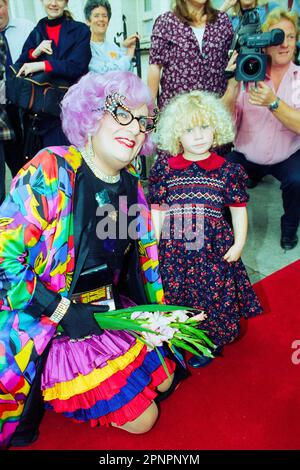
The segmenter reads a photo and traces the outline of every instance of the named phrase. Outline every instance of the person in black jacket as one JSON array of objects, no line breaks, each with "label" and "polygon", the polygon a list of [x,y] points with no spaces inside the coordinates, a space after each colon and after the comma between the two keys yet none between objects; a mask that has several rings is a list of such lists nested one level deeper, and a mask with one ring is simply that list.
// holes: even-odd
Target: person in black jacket
[{"label": "person in black jacket", "polygon": [[4,144],[12,139],[14,135],[12,130],[8,124],[8,119],[5,107],[4,105],[5,101],[5,82],[4,77],[5,73],[6,53],[5,43],[2,35],[0,33],[0,206],[4,200],[5,194],[5,157]]},{"label": "person in black jacket", "polygon": [[[90,42],[90,29],[83,23],[73,20],[70,13],[66,8],[68,4],[68,0],[41,0],[47,16],[39,21],[37,25],[30,34],[25,43],[20,57],[17,62],[23,64],[19,70],[18,76],[26,76],[39,72],[45,72],[49,74],[50,82],[52,77],[56,79],[60,78],[67,81],[69,85],[73,84],[82,76],[88,72],[88,65],[91,59]],[[40,148],[55,145],[68,145],[68,141],[62,130],[60,119],[52,116],[34,118],[36,122],[30,124],[29,128],[36,128],[41,139]],[[27,152],[34,154],[39,148],[29,148]]]}]

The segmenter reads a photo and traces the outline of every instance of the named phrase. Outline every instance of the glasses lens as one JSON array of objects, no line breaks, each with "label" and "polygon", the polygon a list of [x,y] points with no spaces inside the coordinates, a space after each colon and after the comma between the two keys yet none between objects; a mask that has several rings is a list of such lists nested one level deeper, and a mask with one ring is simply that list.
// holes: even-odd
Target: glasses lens
[{"label": "glasses lens", "polygon": [[122,125],[127,125],[131,123],[136,118],[139,124],[140,131],[144,133],[149,132],[150,132],[154,129],[155,125],[155,119],[152,117],[142,116],[138,117],[134,117],[131,112],[120,105],[118,105],[113,112],[114,115],[117,121]]},{"label": "glasses lens", "polygon": [[145,116],[140,116],[138,119],[139,125],[141,132],[146,132],[147,128],[147,124],[148,118]]},{"label": "glasses lens", "polygon": [[149,117],[145,117],[143,123],[143,130],[141,124],[140,126],[142,131],[145,132],[151,132],[154,128],[155,126],[155,122],[153,118]]},{"label": "glasses lens", "polygon": [[132,114],[121,106],[118,106],[115,111],[115,115],[119,123],[123,125],[129,124],[132,120]]}]

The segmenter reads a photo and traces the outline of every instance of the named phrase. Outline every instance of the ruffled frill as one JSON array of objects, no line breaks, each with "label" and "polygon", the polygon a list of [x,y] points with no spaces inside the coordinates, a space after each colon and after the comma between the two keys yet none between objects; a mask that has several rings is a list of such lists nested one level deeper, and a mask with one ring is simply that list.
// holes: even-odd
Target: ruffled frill
[{"label": "ruffled frill", "polygon": [[[156,387],[166,379],[167,375],[155,350],[148,352],[146,346],[140,341],[128,333],[117,331],[106,331],[100,336],[94,336],[85,340],[72,342],[67,338],[58,338],[53,341],[42,378],[42,386],[44,398],[47,407],[77,421],[89,421],[92,426],[114,423],[119,426],[135,419],[149,407],[157,394]],[[170,374],[174,373],[175,363],[167,357],[167,353],[164,348],[159,348],[160,352],[164,359]]]},{"label": "ruffled frill", "polygon": [[[113,376],[118,372],[121,371],[131,364],[140,353],[144,346],[141,342],[137,342],[129,351],[119,358],[109,362],[104,368],[94,369],[90,374],[82,375],[79,371],[76,377],[72,380],[65,382],[59,382],[59,377],[56,377],[57,381],[52,387],[48,388],[47,377],[51,376],[51,368],[46,367],[43,377],[42,386],[44,398],[47,401],[52,400],[59,397],[64,400],[92,389],[109,378]],[[52,379],[51,382],[53,384]]]},{"label": "ruffled frill", "polygon": [[[97,384],[94,388],[83,393],[77,393],[77,390],[82,387],[75,388],[74,386],[70,386],[69,394],[72,392],[72,397],[65,399],[59,394],[60,388],[55,388],[56,392],[56,396],[61,397],[48,401],[57,412],[71,412],[81,408],[87,409],[94,405],[97,402],[104,399],[108,400],[116,394],[126,385],[128,376],[136,369],[141,366],[147,353],[147,350],[144,346],[135,361],[130,364],[123,370],[119,370],[112,376],[102,382]],[[46,390],[45,395],[50,396],[47,392],[50,390]],[[67,386],[71,385],[70,382],[65,384]]]},{"label": "ruffled frill", "polygon": [[[131,376],[129,379],[129,384],[124,386],[118,393],[109,399],[97,401],[94,405],[86,409],[82,408],[83,404],[89,405],[87,395],[73,397],[69,402],[75,411],[67,413],[64,401],[56,400],[54,407],[52,402],[48,404],[47,408],[51,408],[58,412],[62,412],[67,417],[79,422],[83,422],[90,421],[91,426],[93,427],[99,424],[103,425],[107,425],[111,423],[121,426],[127,422],[135,420],[139,416],[149,407],[156,396],[157,396],[156,387],[166,379],[166,372],[161,364],[146,380],[146,373],[143,378],[149,383],[145,386],[142,377],[134,384],[135,377]],[[165,360],[170,374],[174,371],[174,363],[168,359]],[[94,390],[93,398],[103,395],[101,385]]]},{"label": "ruffled frill", "polygon": [[70,341],[69,337],[56,338],[52,343],[47,360],[45,371],[42,378],[42,389],[51,387],[58,382],[66,382],[72,380],[80,374],[87,375],[92,372],[95,368],[102,368],[108,364],[108,362],[120,357],[126,353],[136,342],[135,337],[124,331],[116,331],[106,330],[100,335],[94,335],[87,339],[82,340]]}]

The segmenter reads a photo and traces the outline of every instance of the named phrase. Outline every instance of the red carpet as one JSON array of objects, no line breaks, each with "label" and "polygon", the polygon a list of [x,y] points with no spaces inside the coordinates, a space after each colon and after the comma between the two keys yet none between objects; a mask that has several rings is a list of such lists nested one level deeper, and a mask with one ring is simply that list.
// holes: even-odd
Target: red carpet
[{"label": "red carpet", "polygon": [[300,449],[299,419],[300,415],[300,365],[293,365],[291,358],[293,353],[292,344],[295,340],[300,340],[300,260],[255,284],[255,288],[266,312],[261,317],[242,322],[244,333],[238,341],[225,348],[224,355],[205,368],[192,371],[192,376],[184,382],[172,396],[161,404],[161,416],[155,427],[146,435],[130,435],[122,431],[111,428],[90,429],[88,425],[80,425],[47,411],[42,424],[40,438],[27,450],[48,449],[83,449],[87,450],[138,449],[148,450],[179,449]]}]

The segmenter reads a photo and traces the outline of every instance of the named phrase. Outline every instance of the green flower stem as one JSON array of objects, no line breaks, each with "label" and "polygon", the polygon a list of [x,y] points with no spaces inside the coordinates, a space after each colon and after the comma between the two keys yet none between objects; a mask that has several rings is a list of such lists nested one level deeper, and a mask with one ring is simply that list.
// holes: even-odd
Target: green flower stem
[{"label": "green flower stem", "polygon": [[[214,357],[209,349],[205,346],[198,340],[192,339],[188,336],[184,335],[178,335],[179,339],[184,342],[187,343],[192,344],[193,347],[198,349],[202,353],[206,356],[214,358],[212,357]],[[173,336],[177,339],[177,335]]]},{"label": "green flower stem", "polygon": [[[206,348],[200,345],[194,345],[189,344],[184,341],[180,341],[180,347],[183,349],[185,349],[193,353],[194,354],[201,355],[205,355],[203,356],[214,358],[214,357],[210,351]],[[173,343],[173,339],[171,344],[173,344],[176,346],[177,343]],[[174,340],[177,341],[179,340]]]},{"label": "green flower stem", "polygon": [[170,374],[167,367],[166,363],[162,355],[157,347],[154,347],[143,338],[137,334],[133,331],[129,332],[140,341],[146,345],[147,345],[147,347],[151,349],[155,349],[156,352],[166,373],[168,378],[170,378]]},{"label": "green flower stem", "polygon": [[184,342],[174,338],[169,342],[176,347],[178,347],[182,349],[186,350],[194,354],[198,355],[199,353],[197,350],[192,347],[188,345]]},{"label": "green flower stem", "polygon": [[190,325],[187,325],[183,323],[178,326],[178,328],[179,330],[184,333],[188,333],[201,339],[207,343],[210,346],[214,348],[215,346],[207,336],[205,332],[202,330],[198,328],[191,327]]}]

